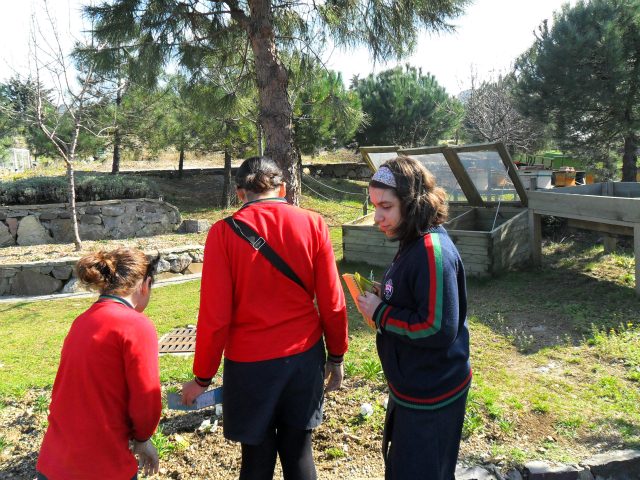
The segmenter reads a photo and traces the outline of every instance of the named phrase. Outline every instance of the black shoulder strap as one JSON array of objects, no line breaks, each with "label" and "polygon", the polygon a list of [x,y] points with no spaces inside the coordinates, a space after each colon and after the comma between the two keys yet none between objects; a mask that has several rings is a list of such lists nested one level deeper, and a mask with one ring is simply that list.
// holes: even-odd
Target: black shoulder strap
[{"label": "black shoulder strap", "polygon": [[250,226],[240,220],[234,219],[230,216],[225,218],[225,221],[237,235],[246,240],[252,247],[258,251],[277,269],[284,275],[291,280],[307,291],[303,283],[296,273],[291,268],[266,242],[263,238],[256,233]]}]

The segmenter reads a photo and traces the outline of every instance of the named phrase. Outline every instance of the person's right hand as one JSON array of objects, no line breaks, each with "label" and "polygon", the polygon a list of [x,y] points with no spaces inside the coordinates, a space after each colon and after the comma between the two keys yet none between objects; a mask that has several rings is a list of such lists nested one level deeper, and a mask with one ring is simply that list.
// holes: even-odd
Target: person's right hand
[{"label": "person's right hand", "polygon": [[134,439],[133,442],[132,452],[138,456],[138,460],[139,468],[144,469],[145,475],[157,474],[159,469],[159,456],[157,451],[150,439],[144,442],[140,442]]},{"label": "person's right hand", "polygon": [[200,395],[206,391],[208,387],[201,386],[193,379],[183,385],[183,389],[182,404],[189,407],[193,407],[193,401]]},{"label": "person's right hand", "polygon": [[382,293],[381,287],[381,283],[379,282],[374,281],[372,282],[373,286],[373,293],[379,297],[381,297],[381,291]]}]

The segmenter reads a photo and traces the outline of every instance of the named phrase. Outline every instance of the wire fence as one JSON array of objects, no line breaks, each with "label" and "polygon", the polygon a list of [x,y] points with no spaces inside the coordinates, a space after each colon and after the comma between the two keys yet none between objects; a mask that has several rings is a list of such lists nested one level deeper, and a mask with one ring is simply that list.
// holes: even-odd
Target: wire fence
[{"label": "wire fence", "polygon": [[361,196],[362,194],[363,193],[359,193],[349,192],[332,187],[323,183],[311,176],[307,174],[303,173],[304,176],[309,178],[310,179],[326,188],[339,192],[344,194]]},{"label": "wire fence", "polygon": [[301,184],[309,190],[315,194],[328,201],[342,206],[351,209],[359,211],[357,215],[353,220],[355,220],[367,214],[367,208],[369,199],[368,192],[360,193],[348,192],[334,188],[321,182],[306,174],[302,174],[305,176],[310,178],[324,187],[336,191],[352,195],[364,196],[363,202],[362,206],[358,207],[351,206],[335,200],[315,190],[303,181],[301,179]]},{"label": "wire fence", "polygon": [[362,210],[362,207],[356,207],[339,202],[324,195],[315,190],[305,183],[303,181],[302,184],[304,186],[312,192],[321,197],[333,203],[335,203],[347,208],[358,210]]}]

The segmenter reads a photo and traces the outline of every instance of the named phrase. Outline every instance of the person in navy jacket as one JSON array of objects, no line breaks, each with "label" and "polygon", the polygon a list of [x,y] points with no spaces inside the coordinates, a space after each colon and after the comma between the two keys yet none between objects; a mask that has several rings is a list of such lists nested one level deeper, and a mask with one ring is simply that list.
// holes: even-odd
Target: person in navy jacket
[{"label": "person in navy jacket", "polygon": [[469,361],[469,335],[466,317],[467,303],[464,267],[457,250],[443,226],[447,216],[446,193],[435,185],[435,178],[420,162],[408,157],[398,157],[384,163],[374,175],[370,183],[371,201],[375,208],[375,221],[386,235],[399,243],[398,252],[373,293],[358,297],[358,306],[363,313],[374,320],[378,328],[377,347],[390,395],[383,438],[383,455],[386,466],[386,479],[412,480],[416,479],[454,480],[468,391],[473,373]]}]

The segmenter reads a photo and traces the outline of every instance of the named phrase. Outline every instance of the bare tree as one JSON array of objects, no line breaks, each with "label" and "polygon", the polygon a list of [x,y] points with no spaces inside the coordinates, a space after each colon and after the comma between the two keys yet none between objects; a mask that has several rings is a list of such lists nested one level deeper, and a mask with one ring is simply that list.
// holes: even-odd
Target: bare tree
[{"label": "bare tree", "polygon": [[512,86],[516,83],[512,73],[506,75],[501,73],[486,81],[480,81],[476,72],[472,70],[470,80],[471,88],[461,94],[459,98],[465,106],[463,124],[464,131],[475,140],[490,142],[499,141],[504,143],[510,151],[519,150],[527,152],[536,149],[542,138],[542,128],[532,120],[528,119],[519,113],[511,95]]},{"label": "bare tree", "polygon": [[[96,136],[104,136],[114,125],[110,122],[104,123],[105,106],[110,100],[124,86],[120,85],[111,90],[106,90],[100,84],[96,71],[96,63],[93,57],[82,54],[87,48],[76,40],[75,54],[68,54],[64,52],[55,20],[48,10],[47,3],[43,1],[43,9],[46,17],[48,30],[42,27],[35,15],[32,18],[30,32],[30,81],[33,86],[33,103],[23,116],[23,120],[37,126],[44,134],[66,164],[69,195],[69,206],[75,247],[79,252],[82,248],[77,219],[74,169],[78,144],[81,134],[86,133]],[[100,50],[99,46],[91,45],[91,50]]]}]

